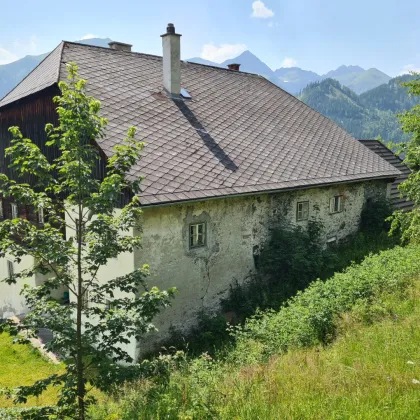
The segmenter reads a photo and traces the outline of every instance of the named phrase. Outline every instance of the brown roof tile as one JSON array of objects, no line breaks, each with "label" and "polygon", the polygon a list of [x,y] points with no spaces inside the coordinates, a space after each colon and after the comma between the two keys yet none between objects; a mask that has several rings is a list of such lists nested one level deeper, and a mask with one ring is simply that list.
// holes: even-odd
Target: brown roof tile
[{"label": "brown roof tile", "polygon": [[88,80],[88,92],[102,101],[102,113],[109,121],[105,138],[98,142],[106,154],[111,154],[113,146],[123,140],[130,125],[138,127],[137,139],[147,142],[142,159],[133,171],[132,176],[145,176],[140,201],[145,205],[194,199],[295,188],[384,177],[396,177],[400,172],[379,156],[365,147],[334,123],[260,76],[183,62],[181,66],[182,87],[192,95],[192,100],[171,100],[163,93],[161,57],[64,42],[58,47],[19,85],[0,102],[0,107],[65,79],[65,63],[72,61],[78,65],[80,76]]}]

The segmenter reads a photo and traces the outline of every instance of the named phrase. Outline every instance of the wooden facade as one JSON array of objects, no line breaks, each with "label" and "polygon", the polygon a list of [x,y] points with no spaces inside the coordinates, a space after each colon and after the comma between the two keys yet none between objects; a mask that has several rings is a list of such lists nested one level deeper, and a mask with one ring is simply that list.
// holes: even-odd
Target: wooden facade
[{"label": "wooden facade", "polygon": [[[58,117],[56,111],[56,105],[53,101],[54,96],[57,96],[60,92],[57,86],[52,86],[42,91],[24,98],[8,105],[0,109],[0,173],[6,174],[9,178],[17,180],[15,175],[9,167],[9,163],[5,157],[5,149],[10,146],[12,136],[9,131],[9,127],[15,126],[19,127],[24,137],[32,140],[40,149],[50,162],[51,162],[59,156],[59,151],[57,148],[45,145],[48,139],[45,130],[45,124],[50,123],[56,126],[58,123]],[[39,215],[37,209],[32,209],[27,206],[19,206],[18,211],[18,216],[25,218],[35,223],[39,223]],[[104,177],[106,172],[106,157],[101,150],[101,156],[93,175],[100,179]],[[13,199],[3,198],[0,204],[3,211],[3,218],[12,218],[12,207]],[[121,198],[120,203],[116,206],[121,206],[127,203],[130,198],[130,194],[126,193]],[[25,179],[19,178],[19,180],[32,184],[32,178]]]}]

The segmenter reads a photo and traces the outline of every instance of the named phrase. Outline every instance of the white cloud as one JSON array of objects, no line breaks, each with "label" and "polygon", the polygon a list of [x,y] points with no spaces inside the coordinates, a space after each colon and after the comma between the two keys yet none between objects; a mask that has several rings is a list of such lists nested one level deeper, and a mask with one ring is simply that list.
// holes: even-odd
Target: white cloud
[{"label": "white cloud", "polygon": [[81,39],[80,37],[80,40],[85,40],[95,38],[99,38],[96,35],[92,34],[88,34],[84,35]]},{"label": "white cloud", "polygon": [[293,58],[289,57],[285,57],[281,64],[281,67],[286,68],[295,67],[297,65],[297,61]]},{"label": "white cloud", "polygon": [[16,61],[19,57],[14,54],[11,52],[5,49],[0,47],[0,65],[7,64],[11,62]]},{"label": "white cloud", "polygon": [[274,21],[270,21],[268,24],[268,27],[272,28],[274,27],[278,27],[279,25],[279,23]]},{"label": "white cloud", "polygon": [[247,46],[244,44],[222,44],[218,47],[212,43],[208,43],[203,45],[200,57],[204,59],[212,61],[218,63],[220,63],[228,59],[236,56],[247,50]]},{"label": "white cloud", "polygon": [[37,53],[37,39],[35,34],[28,39],[24,40],[17,39],[13,41],[11,45],[12,49],[7,49],[0,47],[0,65],[7,64],[11,62],[15,61],[27,55],[32,55]]},{"label": "white cloud", "polygon": [[420,66],[417,66],[413,64],[406,64],[408,65],[404,65],[402,70],[400,71],[399,75],[408,74],[411,72],[415,72],[420,73]]},{"label": "white cloud", "polygon": [[251,17],[256,18],[260,18],[265,19],[270,18],[274,16],[274,12],[270,9],[266,7],[264,3],[260,0],[259,0],[252,2],[252,12]]}]

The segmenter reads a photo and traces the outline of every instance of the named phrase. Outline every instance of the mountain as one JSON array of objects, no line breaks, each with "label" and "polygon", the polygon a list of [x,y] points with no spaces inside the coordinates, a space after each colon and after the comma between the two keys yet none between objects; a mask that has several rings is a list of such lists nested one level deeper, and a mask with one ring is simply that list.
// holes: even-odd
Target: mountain
[{"label": "mountain", "polygon": [[244,71],[261,75],[265,77],[290,93],[295,95],[302,91],[308,84],[325,79],[334,79],[359,94],[365,92],[389,81],[391,77],[377,69],[373,68],[366,70],[359,66],[351,65],[347,66],[343,65],[322,75],[320,75],[312,71],[304,70],[298,67],[280,68],[274,71],[250,51],[246,51],[236,57],[227,60],[220,64],[197,57],[185,60],[186,61],[226,68],[227,64],[236,63],[241,64],[241,70]]},{"label": "mountain", "polygon": [[315,82],[321,80],[321,76],[314,72],[310,71],[304,70],[298,67],[291,67],[289,68],[280,68],[274,71],[275,78],[278,85],[290,93],[295,94],[299,92],[304,88],[310,83]]},{"label": "mountain", "polygon": [[359,95],[341,84],[336,80],[330,78],[310,84],[298,95],[301,100],[342,127],[356,138],[375,138],[380,135],[384,140],[397,142],[404,141],[407,137],[400,128],[396,113],[411,108],[420,101],[408,96],[406,88],[402,87],[400,83],[414,77],[407,75],[392,79],[387,83]]},{"label": "mountain", "polygon": [[222,65],[211,61],[209,60],[203,59],[199,57],[193,57],[193,58],[186,60],[184,61],[186,61],[199,64],[207,65],[211,66],[222,67]]},{"label": "mountain", "polygon": [[[37,56],[26,56],[14,62],[0,66],[0,99],[2,98],[12,89],[36,67],[49,53],[45,53]],[[100,38],[94,38],[90,39],[76,41],[76,42],[88,45],[108,47],[108,42],[112,41],[108,38],[104,39]]]},{"label": "mountain", "polygon": [[220,67],[226,68],[228,64],[237,63],[241,64],[240,70],[246,72],[258,74],[265,77],[270,80],[275,76],[273,70],[269,67],[255,55],[249,51],[245,51],[235,58],[229,59],[220,64]]},{"label": "mountain", "polygon": [[391,77],[375,68],[365,70],[359,66],[341,66],[335,70],[329,72],[324,75],[323,79],[331,78],[337,80],[343,85],[351,89],[358,94],[365,92],[389,81]]}]

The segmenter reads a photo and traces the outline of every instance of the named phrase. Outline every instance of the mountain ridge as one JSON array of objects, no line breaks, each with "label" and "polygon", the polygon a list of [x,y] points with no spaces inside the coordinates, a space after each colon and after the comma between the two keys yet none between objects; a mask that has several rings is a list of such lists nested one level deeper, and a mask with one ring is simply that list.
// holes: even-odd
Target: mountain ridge
[{"label": "mountain ridge", "polygon": [[376,87],[389,81],[392,78],[376,68],[366,70],[357,65],[343,65],[322,75],[315,72],[297,67],[283,67],[273,70],[248,49],[238,56],[219,63],[197,57],[184,60],[190,62],[219,67],[225,67],[231,63],[237,63],[241,64],[241,70],[252,73],[260,74],[287,91],[295,95],[300,93],[309,83],[315,82],[329,78],[333,78],[353,90],[359,94]]},{"label": "mountain ridge", "polygon": [[400,84],[413,79],[412,75],[403,75],[392,79],[388,82],[359,95],[349,88],[342,85],[335,79],[329,78],[309,84],[300,94],[298,98],[308,105],[339,125],[356,138],[367,139],[380,137],[386,141],[400,142],[408,140],[408,136],[402,131],[398,120],[397,113],[411,108],[419,103],[418,99],[409,96],[405,87]]},{"label": "mountain ridge", "polygon": [[[38,55],[28,55],[11,63],[0,65],[0,100],[4,97],[30,73],[50,52]],[[84,40],[79,40],[74,42],[89,45],[107,47],[111,39],[107,38],[92,38]]]}]

